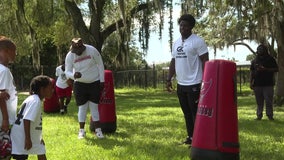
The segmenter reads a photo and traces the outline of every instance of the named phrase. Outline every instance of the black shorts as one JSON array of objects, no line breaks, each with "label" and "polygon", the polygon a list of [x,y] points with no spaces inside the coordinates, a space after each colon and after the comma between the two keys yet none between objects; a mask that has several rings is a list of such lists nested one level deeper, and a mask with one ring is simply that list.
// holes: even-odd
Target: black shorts
[{"label": "black shorts", "polygon": [[79,106],[84,104],[88,101],[90,101],[98,104],[99,103],[100,95],[100,81],[96,81],[92,83],[86,83],[76,82],[75,80],[74,84],[74,88],[73,88],[75,100],[76,100],[76,104]]},{"label": "black shorts", "polygon": [[27,160],[28,159],[28,155],[20,155],[12,154],[12,158],[18,160]]}]

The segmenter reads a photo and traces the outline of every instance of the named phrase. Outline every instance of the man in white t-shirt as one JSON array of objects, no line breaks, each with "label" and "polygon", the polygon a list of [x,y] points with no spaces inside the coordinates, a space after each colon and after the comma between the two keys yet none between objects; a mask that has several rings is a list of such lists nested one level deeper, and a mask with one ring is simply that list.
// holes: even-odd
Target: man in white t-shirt
[{"label": "man in white t-shirt", "polygon": [[186,144],[191,145],[195,120],[197,109],[200,91],[203,73],[203,69],[206,61],[209,59],[207,46],[204,40],[200,37],[192,32],[192,30],[195,25],[195,19],[192,15],[188,14],[184,14],[178,20],[181,37],[177,39],[174,43],[172,47],[172,58],[169,69],[169,74],[167,80],[167,88],[170,92],[172,89],[172,85],[171,81],[174,74],[176,75],[177,83],[177,93],[181,108],[183,112],[185,120],[187,132],[187,139],[182,143]]},{"label": "man in white t-shirt", "polygon": [[80,127],[78,137],[80,139],[85,137],[85,132],[84,128],[86,119],[87,109],[90,108],[92,119],[94,120],[95,130],[95,135],[99,138],[104,138],[103,133],[102,133],[99,120],[100,120],[98,108],[99,99],[100,97],[100,93],[104,86],[104,65],[100,54],[97,49],[90,45],[84,44],[80,38],[73,38],[72,41],[71,49],[68,53],[65,59],[65,71],[67,78],[74,79],[74,83],[73,87],[74,95],[76,103],[79,107],[78,116],[79,125]]}]

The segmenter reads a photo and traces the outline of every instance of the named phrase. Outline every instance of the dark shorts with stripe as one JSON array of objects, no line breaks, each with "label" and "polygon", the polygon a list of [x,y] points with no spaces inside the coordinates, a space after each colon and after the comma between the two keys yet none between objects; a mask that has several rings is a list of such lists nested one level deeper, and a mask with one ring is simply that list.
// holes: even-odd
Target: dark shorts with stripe
[{"label": "dark shorts with stripe", "polygon": [[77,105],[79,106],[84,104],[88,101],[89,101],[93,102],[97,104],[99,103],[100,95],[100,81],[96,81],[92,83],[88,83],[76,82],[75,80],[73,88],[74,95],[76,102]]}]

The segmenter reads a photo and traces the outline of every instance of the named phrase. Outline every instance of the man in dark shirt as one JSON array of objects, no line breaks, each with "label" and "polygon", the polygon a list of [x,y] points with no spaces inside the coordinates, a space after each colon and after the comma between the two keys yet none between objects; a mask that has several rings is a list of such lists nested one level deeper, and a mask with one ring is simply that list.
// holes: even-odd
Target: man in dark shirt
[{"label": "man in dark shirt", "polygon": [[250,88],[253,89],[255,95],[257,106],[257,116],[256,120],[261,120],[263,116],[263,111],[264,103],[265,101],[266,109],[266,115],[268,116],[269,120],[274,120],[273,115],[273,107],[274,85],[275,85],[274,74],[276,72],[278,72],[278,66],[275,59],[268,53],[268,48],[264,45],[262,44],[257,47],[256,58],[252,60],[250,68],[251,74],[250,84]]}]

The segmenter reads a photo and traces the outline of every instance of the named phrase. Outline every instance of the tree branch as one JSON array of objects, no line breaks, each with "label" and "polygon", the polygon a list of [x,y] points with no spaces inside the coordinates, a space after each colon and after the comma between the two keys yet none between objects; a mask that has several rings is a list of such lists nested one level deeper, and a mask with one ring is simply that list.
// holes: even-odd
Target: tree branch
[{"label": "tree branch", "polygon": [[[108,26],[105,30],[102,31],[103,40],[105,40],[109,35],[115,31],[116,31],[117,27],[119,27],[120,28],[124,26],[123,19],[120,19],[118,20],[112,24]],[[149,7],[150,5],[151,7],[151,3],[152,2],[148,3],[141,4],[133,8],[130,12],[130,17],[133,18],[135,14],[142,10],[143,10]],[[128,19],[127,21],[129,21]]]},{"label": "tree branch", "polygon": [[[73,21],[73,25],[76,30],[78,30],[78,31],[81,36],[81,38],[85,40],[86,41],[90,39],[90,34],[88,29],[83,19],[83,17],[80,11],[80,10],[75,2],[73,1],[64,0],[66,10],[71,16]],[[89,43],[88,41],[87,43]]]},{"label": "tree branch", "polygon": [[231,45],[237,46],[235,45],[241,45],[245,46],[254,54],[256,54],[256,52],[247,44],[243,42],[235,42]]}]

